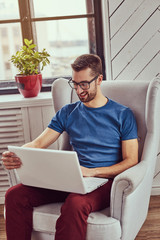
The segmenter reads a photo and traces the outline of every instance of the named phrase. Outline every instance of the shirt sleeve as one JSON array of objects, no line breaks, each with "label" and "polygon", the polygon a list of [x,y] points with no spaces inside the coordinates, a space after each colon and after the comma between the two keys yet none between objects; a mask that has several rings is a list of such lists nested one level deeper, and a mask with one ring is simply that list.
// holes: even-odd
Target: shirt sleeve
[{"label": "shirt sleeve", "polygon": [[132,111],[130,110],[132,109],[126,108],[123,112],[121,122],[121,140],[125,140],[134,139],[138,137],[137,134],[137,125],[136,120]]},{"label": "shirt sleeve", "polygon": [[61,132],[65,131],[66,127],[67,114],[67,110],[66,108],[68,107],[64,106],[63,108],[58,111],[52,119],[48,126],[50,128],[60,133],[63,133]]}]

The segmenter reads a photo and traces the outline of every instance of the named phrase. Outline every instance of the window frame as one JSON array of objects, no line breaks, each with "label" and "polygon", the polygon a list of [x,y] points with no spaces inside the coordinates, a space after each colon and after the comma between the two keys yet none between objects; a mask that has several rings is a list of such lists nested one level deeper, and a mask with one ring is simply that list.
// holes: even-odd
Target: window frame
[{"label": "window frame", "polygon": [[[53,17],[38,17],[38,18],[34,16],[34,9],[33,0],[18,0],[20,18],[18,19],[0,20],[0,24],[7,23],[20,23],[21,27],[22,39],[26,38],[29,39],[33,39],[34,44],[37,44],[37,38],[36,31],[35,22],[41,21],[60,20],[73,19],[94,18],[95,27],[95,31],[96,43],[95,41],[96,49],[96,54],[102,59],[103,73],[104,79],[106,79],[105,67],[104,48],[103,35],[102,14],[102,4],[101,0],[93,0],[93,6],[94,12],[92,13],[88,13],[80,15],[72,15]],[[13,80],[8,81],[4,80],[5,81],[0,81],[0,95],[7,94],[15,94],[19,93],[18,89],[17,89],[15,81]],[[53,82],[56,78],[51,78],[49,79],[43,79],[42,89],[41,90],[42,92],[51,90],[51,86]],[[89,33],[89,42],[91,42],[92,36],[91,37]],[[90,51],[92,54],[92,46],[90,46]],[[86,0],[86,3],[90,3],[88,1],[88,0]],[[89,4],[86,7],[90,7]]]}]

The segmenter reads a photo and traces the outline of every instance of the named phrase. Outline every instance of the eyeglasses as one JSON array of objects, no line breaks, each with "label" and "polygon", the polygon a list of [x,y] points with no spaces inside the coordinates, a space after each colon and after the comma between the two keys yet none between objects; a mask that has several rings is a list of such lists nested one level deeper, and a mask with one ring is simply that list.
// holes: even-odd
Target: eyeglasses
[{"label": "eyeglasses", "polygon": [[82,81],[78,83],[71,79],[68,81],[68,83],[72,89],[77,89],[78,85],[82,88],[80,89],[87,90],[91,87],[90,86],[91,82],[95,81],[98,77],[100,75],[98,75],[89,81]]}]

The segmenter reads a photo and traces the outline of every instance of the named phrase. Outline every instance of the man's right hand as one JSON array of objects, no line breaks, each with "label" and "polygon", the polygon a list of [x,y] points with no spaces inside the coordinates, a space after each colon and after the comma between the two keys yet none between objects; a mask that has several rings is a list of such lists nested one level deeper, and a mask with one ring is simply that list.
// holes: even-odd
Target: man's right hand
[{"label": "man's right hand", "polygon": [[19,168],[21,167],[22,163],[20,159],[20,158],[17,157],[14,153],[7,151],[6,151],[2,153],[2,157],[1,159],[5,168],[9,170]]}]

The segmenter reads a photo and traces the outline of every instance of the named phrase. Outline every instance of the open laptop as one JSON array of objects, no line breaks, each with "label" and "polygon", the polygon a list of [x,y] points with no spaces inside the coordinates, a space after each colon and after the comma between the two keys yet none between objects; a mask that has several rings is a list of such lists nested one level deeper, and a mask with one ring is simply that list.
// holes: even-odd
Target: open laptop
[{"label": "open laptop", "polygon": [[57,190],[76,193],[85,194],[90,192],[96,189],[106,183],[109,180],[104,178],[87,177],[83,177],[82,174],[77,154],[75,151],[67,151],[46,149],[28,148],[19,147],[15,146],[8,146],[9,151],[13,152],[20,158],[22,162],[22,166],[16,170],[21,182],[25,185]]}]

